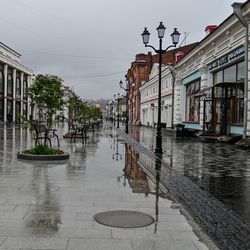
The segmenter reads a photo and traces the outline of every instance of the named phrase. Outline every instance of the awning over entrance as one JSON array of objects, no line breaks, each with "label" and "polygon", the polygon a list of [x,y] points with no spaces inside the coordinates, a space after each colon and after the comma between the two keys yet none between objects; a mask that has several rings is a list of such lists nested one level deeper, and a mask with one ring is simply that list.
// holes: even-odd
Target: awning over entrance
[{"label": "awning over entrance", "polygon": [[241,84],[244,82],[219,82],[221,83],[216,83],[216,84],[212,86],[212,88],[219,87],[232,87],[238,85],[236,84]]},{"label": "awning over entrance", "polygon": [[207,94],[207,90],[208,91],[214,86],[208,86],[210,87],[205,87],[203,88],[193,96],[198,97],[205,96]]}]

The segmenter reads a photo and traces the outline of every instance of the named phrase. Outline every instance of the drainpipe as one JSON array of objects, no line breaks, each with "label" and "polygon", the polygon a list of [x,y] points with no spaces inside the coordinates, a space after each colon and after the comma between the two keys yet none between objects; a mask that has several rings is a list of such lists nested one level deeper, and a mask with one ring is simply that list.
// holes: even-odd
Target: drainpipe
[{"label": "drainpipe", "polygon": [[240,3],[236,2],[232,4],[234,14],[240,22],[245,28],[245,74],[244,93],[244,111],[243,130],[243,139],[246,139],[247,129],[247,122],[248,104],[248,35],[249,31],[248,24],[242,13],[242,9],[241,8],[243,4],[244,3]]}]

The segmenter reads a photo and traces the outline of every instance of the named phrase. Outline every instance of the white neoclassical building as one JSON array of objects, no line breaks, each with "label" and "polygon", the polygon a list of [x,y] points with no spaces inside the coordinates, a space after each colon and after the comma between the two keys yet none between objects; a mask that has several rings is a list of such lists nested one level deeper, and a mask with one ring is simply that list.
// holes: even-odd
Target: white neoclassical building
[{"label": "white neoclassical building", "polygon": [[[158,115],[158,97],[159,75],[159,64],[154,64],[152,68],[151,73],[149,76],[149,81],[143,82],[140,88],[141,98],[141,119],[142,125],[153,126],[157,123]],[[162,124],[166,125],[166,127],[172,127],[172,96],[173,78],[171,72],[171,66],[162,65],[162,77],[161,100],[161,118]]]},{"label": "white neoclassical building", "polygon": [[[246,135],[250,137],[250,80],[250,75],[249,68],[245,69],[245,40],[246,36],[245,29],[233,13],[218,26],[207,26],[207,36],[175,66],[176,77],[175,100],[175,107],[174,112],[176,122],[181,122],[188,128],[198,129],[207,134],[219,135],[236,134],[243,134],[245,81],[246,69],[247,73],[248,90],[247,91],[248,99]],[[243,4],[241,8],[243,15],[249,26],[250,20],[250,0]],[[250,58],[249,44],[248,46],[248,62]]]},{"label": "white neoclassical building", "polygon": [[21,55],[15,51],[4,44],[0,42],[0,122],[5,125],[9,119],[12,122],[17,122],[19,119],[19,115],[24,115],[28,118],[31,113],[31,110],[26,92],[26,90],[31,83],[32,82],[33,74],[32,70],[28,68],[21,63]]}]

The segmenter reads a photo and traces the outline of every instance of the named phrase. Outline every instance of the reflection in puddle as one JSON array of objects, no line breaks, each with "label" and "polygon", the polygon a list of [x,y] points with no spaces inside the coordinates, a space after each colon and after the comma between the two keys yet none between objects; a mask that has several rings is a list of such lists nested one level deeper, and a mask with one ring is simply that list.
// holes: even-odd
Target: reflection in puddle
[{"label": "reflection in puddle", "polygon": [[161,170],[161,161],[154,162],[148,158],[147,159],[151,164],[152,170],[149,170],[149,166],[145,163],[146,155],[142,158],[132,147],[125,144],[125,167],[123,170],[124,174],[116,178],[120,182],[123,176],[123,184],[125,188],[127,181],[133,193],[144,193],[146,198],[150,194],[155,195],[155,227],[154,231],[156,234],[157,229],[159,210],[159,198],[166,198],[166,190],[160,186]]},{"label": "reflection in puddle", "polygon": [[61,223],[61,213],[60,204],[57,196],[51,191],[52,185],[49,180],[48,175],[48,167],[45,166],[33,167],[33,174],[32,181],[33,193],[32,193],[34,201],[34,208],[30,209],[25,219],[26,220],[26,224],[34,233],[38,232],[39,233],[50,233],[55,232],[59,230],[59,226]]}]

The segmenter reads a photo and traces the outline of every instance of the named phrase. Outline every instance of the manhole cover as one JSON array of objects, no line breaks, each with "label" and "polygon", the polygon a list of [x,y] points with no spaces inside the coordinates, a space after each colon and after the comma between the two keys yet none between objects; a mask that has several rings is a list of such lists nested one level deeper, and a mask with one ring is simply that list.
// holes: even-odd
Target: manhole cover
[{"label": "manhole cover", "polygon": [[143,227],[151,225],[154,221],[154,218],[151,216],[140,212],[134,211],[121,210],[118,210],[114,211],[110,211],[99,213],[94,216],[94,219],[99,223],[108,226],[112,227],[125,228],[134,228]]}]

